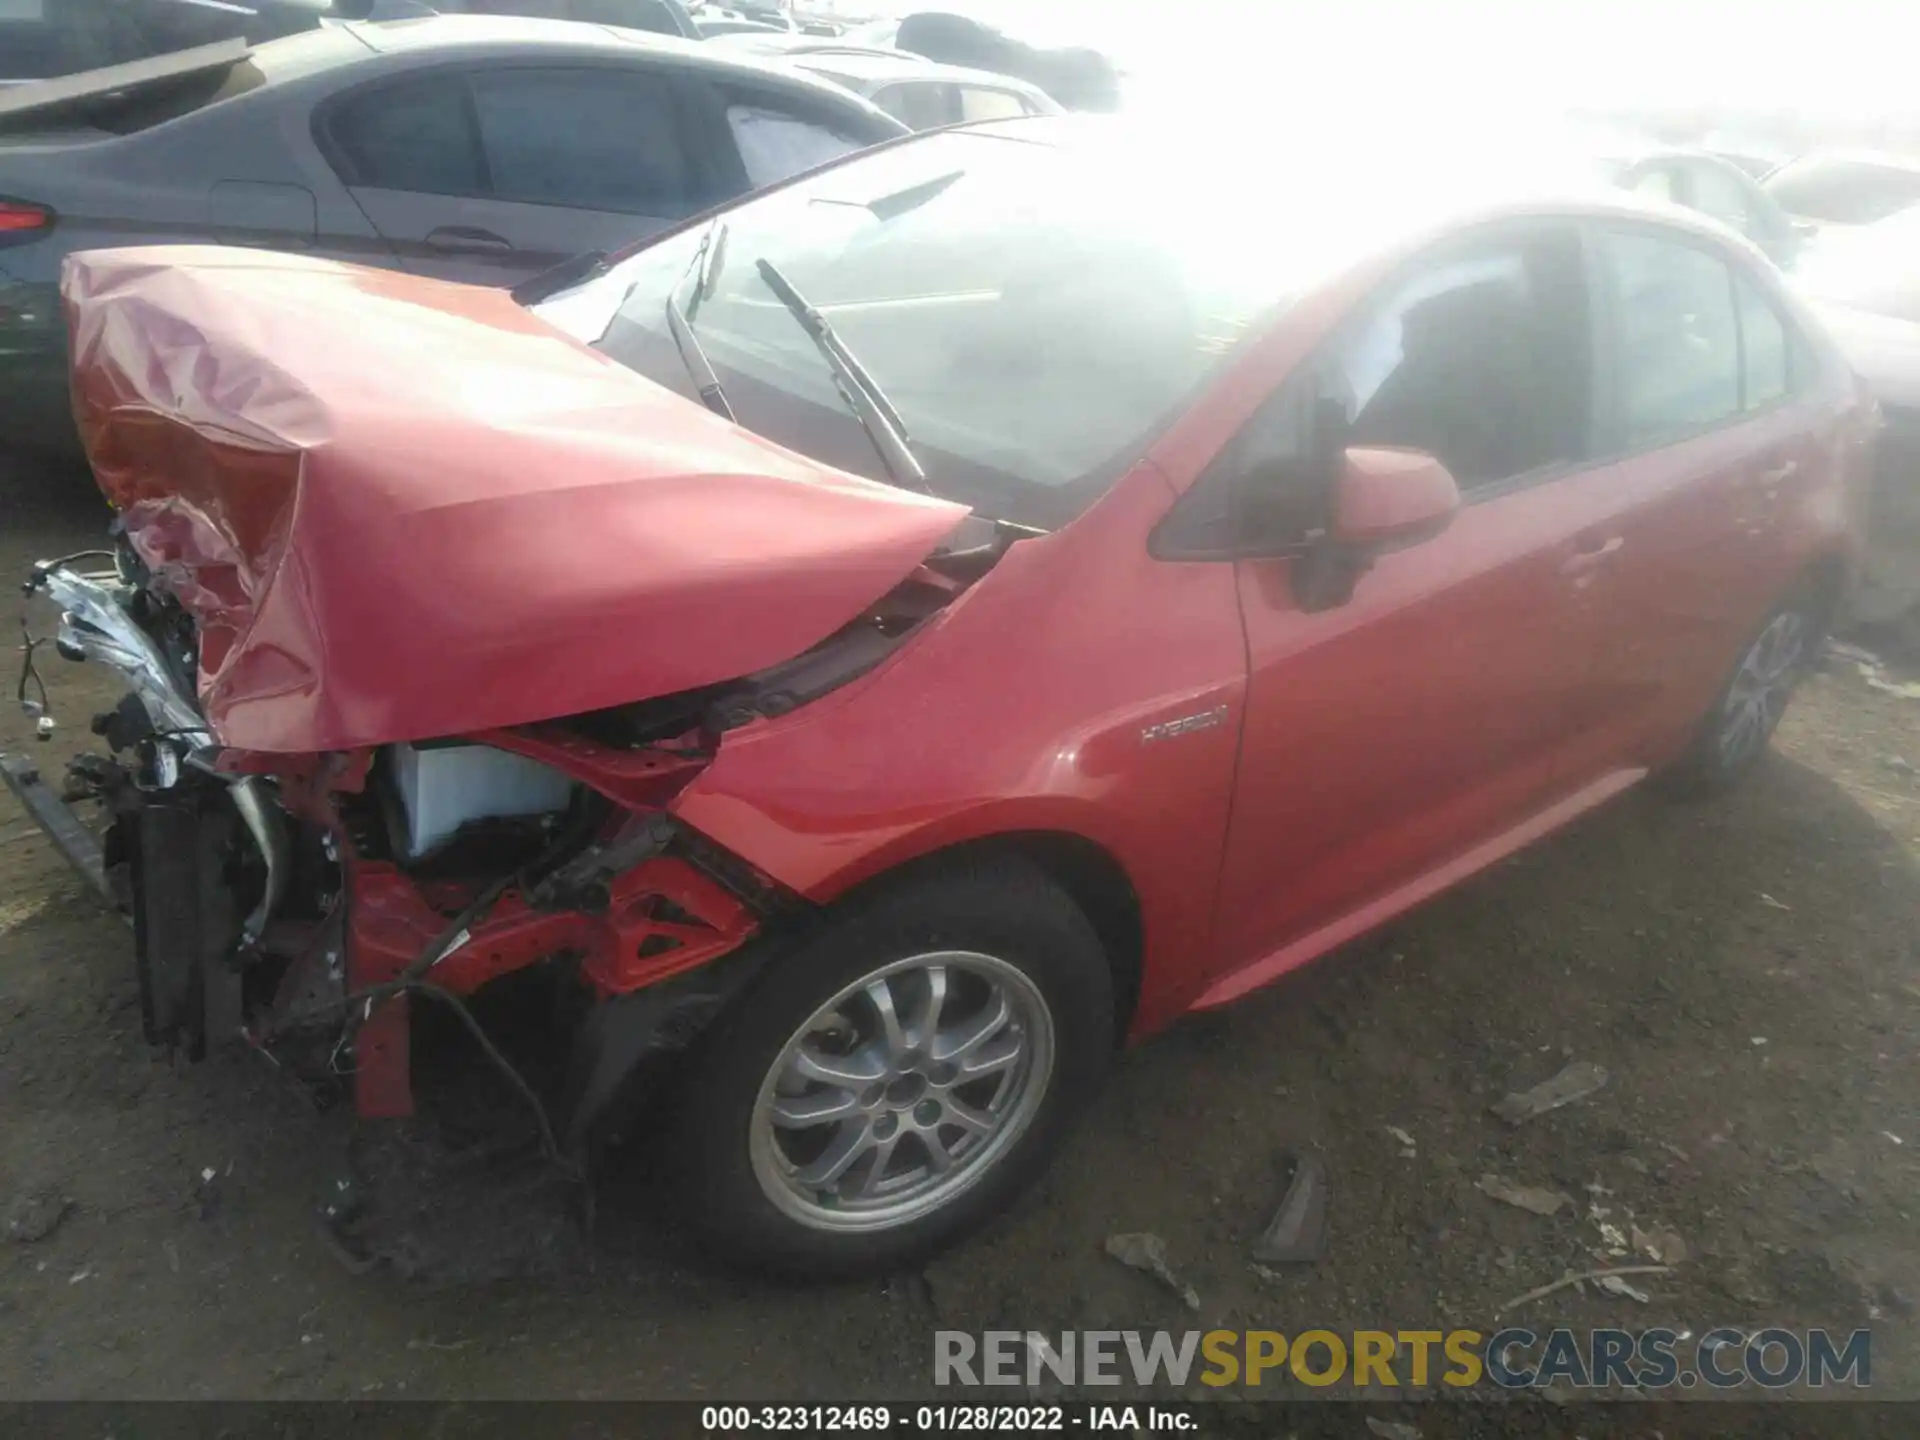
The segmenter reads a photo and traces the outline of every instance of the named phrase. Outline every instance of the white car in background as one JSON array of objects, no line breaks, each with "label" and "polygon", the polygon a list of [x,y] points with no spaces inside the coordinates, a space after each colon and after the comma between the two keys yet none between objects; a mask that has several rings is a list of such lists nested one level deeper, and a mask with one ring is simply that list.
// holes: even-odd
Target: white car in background
[{"label": "white car in background", "polygon": [[1812,227],[1871,225],[1920,203],[1920,157],[1878,152],[1833,150],[1813,152],[1785,163],[1767,175],[1763,187],[1774,202],[1794,219]]},{"label": "white car in background", "polygon": [[715,36],[709,43],[765,59],[780,59],[854,92],[916,131],[960,123],[1062,113],[1063,107],[1037,86],[1005,74],[932,61],[914,53],[850,40],[791,34],[742,34]]},{"label": "white car in background", "polygon": [[1854,609],[1856,619],[1869,623],[1920,626],[1920,204],[1911,206],[1875,223],[1826,227],[1809,243],[1789,273],[1790,282],[1814,306],[1853,367],[1879,400],[1885,424],[1878,446],[1875,480],[1868,517],[1866,562]]},{"label": "white car in background", "polygon": [[952,124],[1062,113],[1062,107],[1038,87],[1009,76],[934,62],[901,51],[895,55],[849,48],[844,50],[819,49],[789,55],[789,63],[855,92],[917,132]]}]

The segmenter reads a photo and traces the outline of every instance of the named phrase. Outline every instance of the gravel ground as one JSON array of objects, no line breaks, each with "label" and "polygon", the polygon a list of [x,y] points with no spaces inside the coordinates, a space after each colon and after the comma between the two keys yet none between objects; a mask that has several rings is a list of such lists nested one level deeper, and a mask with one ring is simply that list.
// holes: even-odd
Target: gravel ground
[{"label": "gravel ground", "polygon": [[[0,1211],[57,1224],[40,1239],[0,1238],[0,1396],[12,1398],[904,1397],[927,1390],[934,1328],[1483,1328],[1504,1300],[1596,1261],[1600,1222],[1672,1227],[1688,1252],[1672,1274],[1642,1278],[1650,1301],[1568,1290],[1521,1313],[1547,1324],[1872,1326],[1875,1393],[1920,1398],[1920,1235],[1913,1214],[1920,1177],[1920,730],[1920,704],[1876,691],[1835,664],[1795,704],[1770,763],[1736,797],[1697,807],[1633,793],[1561,835],[1227,1012],[1198,1019],[1124,1058],[1108,1091],[1044,1184],[990,1232],[913,1276],[836,1288],[788,1289],[714,1273],[659,1216],[642,1166],[602,1186],[589,1239],[573,1198],[533,1170],[446,1161],[465,1134],[422,1120],[388,1264],[356,1275],[324,1243],[312,1217],[318,1156],[341,1129],[257,1060],[175,1063],[142,1044],[126,927],[100,909],[16,808],[0,803]],[[0,582],[38,556],[92,544],[101,518],[83,477],[0,467]],[[1318,1265],[1263,1277],[1245,1253],[1277,1202],[1284,1154],[1304,1148],[1326,1159],[1334,1185],[1330,1249]],[[1593,1097],[1513,1129],[1489,1115],[1489,1103],[1578,1059],[1603,1064],[1612,1079]],[[1102,1253],[1105,1236],[1139,1230],[1160,1235],[1201,1310]],[[64,732],[39,752],[54,770],[104,691],[52,660]],[[1549,1218],[1493,1201],[1476,1187],[1486,1173],[1567,1193],[1578,1202]],[[26,720],[0,709],[0,750],[33,746]]]}]

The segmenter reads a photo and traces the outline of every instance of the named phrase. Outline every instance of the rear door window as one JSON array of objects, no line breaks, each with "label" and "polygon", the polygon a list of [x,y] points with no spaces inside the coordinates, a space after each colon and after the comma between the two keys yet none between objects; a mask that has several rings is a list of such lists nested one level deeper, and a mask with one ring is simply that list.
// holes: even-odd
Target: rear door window
[{"label": "rear door window", "polygon": [[1649,232],[1602,231],[1597,237],[1599,266],[1611,322],[1620,441],[1628,451],[1654,447],[1726,421],[1740,413],[1742,376],[1732,273],[1721,259],[1701,247]]},{"label": "rear door window", "polygon": [[480,142],[496,199],[591,210],[671,217],[690,212],[698,188],[670,78],[640,70],[585,68],[520,68],[473,72],[470,83]]},{"label": "rear door window", "polygon": [[973,86],[960,86],[959,91],[961,119],[968,122],[1016,118],[1028,114],[1029,110],[1019,95],[1003,90]]},{"label": "rear door window", "polygon": [[459,196],[484,195],[488,187],[467,105],[464,79],[455,73],[379,86],[351,96],[331,113],[327,129],[349,184],[402,191]]},{"label": "rear door window", "polygon": [[732,102],[726,109],[727,128],[737,149],[749,188],[760,188],[831,161],[862,147],[863,142],[838,128],[798,116],[765,100]]},{"label": "rear door window", "polygon": [[888,85],[873,96],[874,103],[914,130],[932,129],[958,122],[961,117],[959,96],[954,86],[948,83],[913,81]]}]

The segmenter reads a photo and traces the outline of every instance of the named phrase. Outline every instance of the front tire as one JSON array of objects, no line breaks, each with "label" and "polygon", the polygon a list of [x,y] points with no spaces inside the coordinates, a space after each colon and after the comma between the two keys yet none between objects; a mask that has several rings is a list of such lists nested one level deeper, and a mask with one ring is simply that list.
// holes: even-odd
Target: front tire
[{"label": "front tire", "polygon": [[673,1122],[671,1162],[684,1216],[709,1249],[726,1259],[790,1275],[822,1277],[891,1270],[918,1262],[982,1225],[1041,1172],[1066,1130],[1105,1075],[1115,1037],[1111,975],[1096,934],[1072,899],[1037,869],[1015,859],[968,862],[856,901],[793,952],[776,959],[718,1022],[684,1076]]},{"label": "front tire", "polygon": [[1827,617],[1814,592],[1809,589],[1798,592],[1772,611],[1748,643],[1683,758],[1666,777],[1670,789],[1680,794],[1701,795],[1723,792],[1750,774],[1766,751],[1793,694],[1815,663],[1825,634]]}]

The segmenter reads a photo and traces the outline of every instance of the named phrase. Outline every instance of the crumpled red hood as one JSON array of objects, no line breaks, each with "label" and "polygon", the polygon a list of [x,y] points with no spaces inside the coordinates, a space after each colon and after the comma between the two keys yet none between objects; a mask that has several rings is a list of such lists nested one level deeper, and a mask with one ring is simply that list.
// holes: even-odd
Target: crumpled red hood
[{"label": "crumpled red hood", "polygon": [[831,634],[911,572],[964,517],[965,508],[881,486],[806,459],[730,424],[559,334],[502,293],[265,251],[166,246],[70,256],[63,273],[78,424],[102,491],[123,511],[133,547],[201,626],[201,704],[223,744],[253,751],[317,752],[528,723],[727,681],[789,658]]}]

